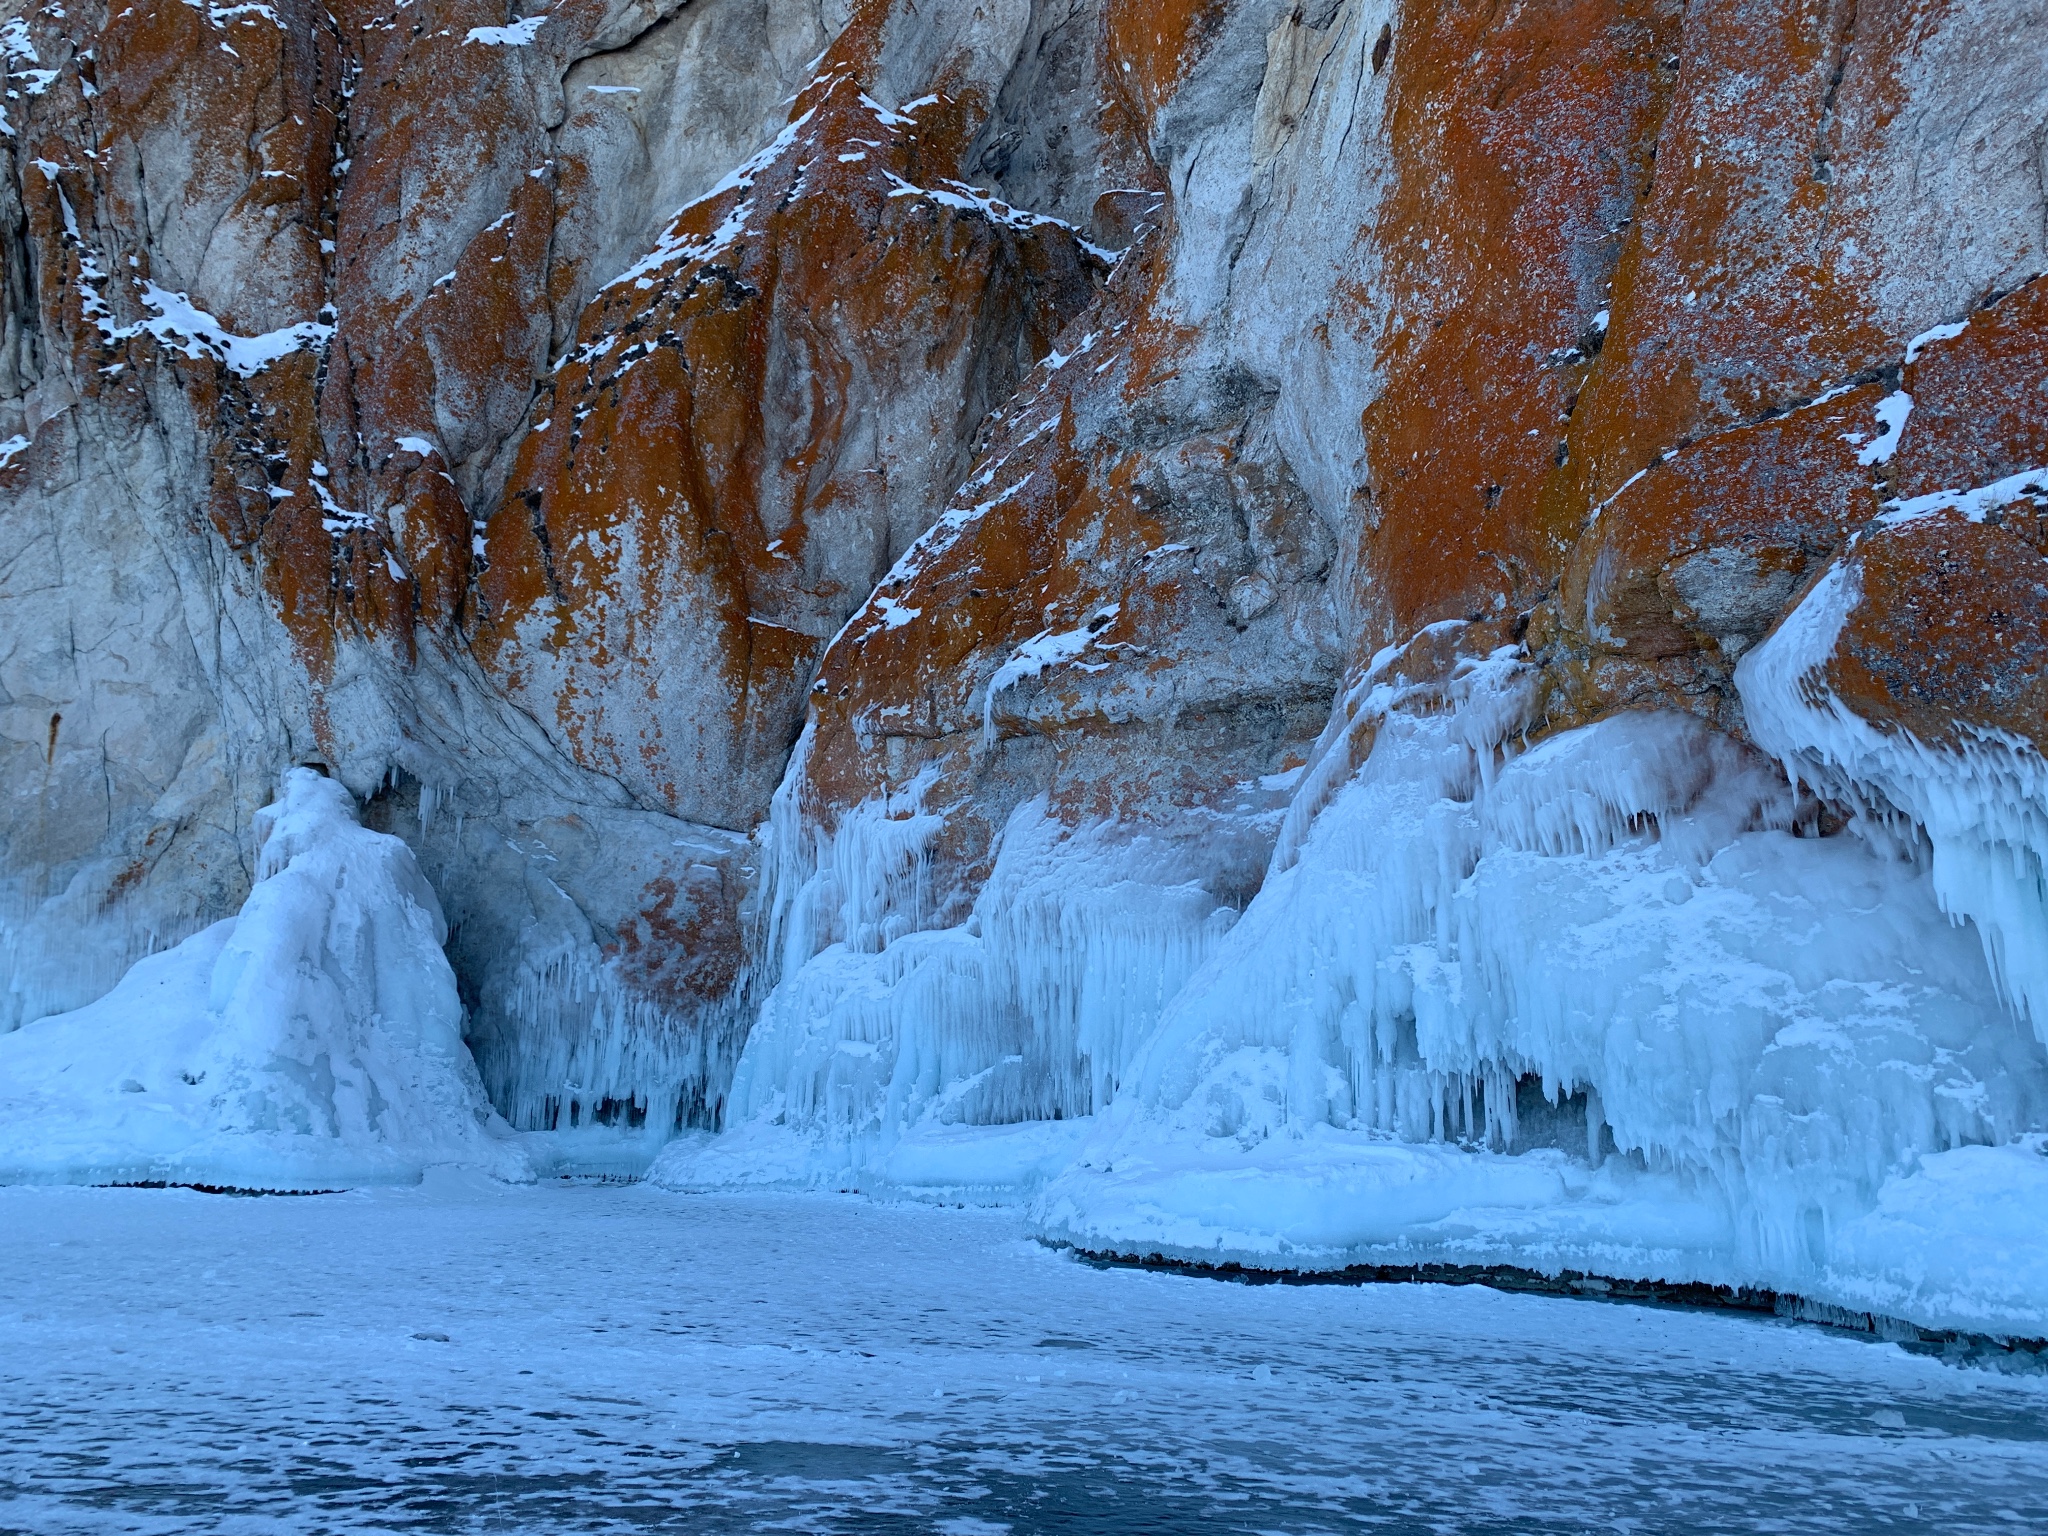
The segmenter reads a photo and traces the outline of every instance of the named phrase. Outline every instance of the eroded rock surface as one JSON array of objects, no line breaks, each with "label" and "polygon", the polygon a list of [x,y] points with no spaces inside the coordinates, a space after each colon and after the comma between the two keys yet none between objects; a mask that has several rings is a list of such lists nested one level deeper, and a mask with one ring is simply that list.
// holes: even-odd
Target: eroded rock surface
[{"label": "eroded rock surface", "polygon": [[[526,14],[469,1],[22,6],[0,26],[8,73],[0,203],[0,608],[9,1023],[88,1001],[137,956],[233,909],[249,888],[248,816],[285,765],[320,762],[413,844],[443,903],[485,1085],[516,1126],[715,1124],[762,1000],[837,944],[890,996],[952,976],[979,1043],[890,1077],[853,1046],[897,1051],[899,1017],[812,973],[804,1007],[840,1031],[788,1039],[784,1069],[820,1051],[806,1114],[870,1126],[876,1095],[965,1093],[968,1120],[1088,1114],[1113,1097],[1157,1013],[1371,751],[1389,677],[1413,712],[1447,709],[1474,665],[1513,653],[1520,741],[1644,709],[1680,709],[1814,779],[1799,826],[1832,832],[1857,808],[1923,817],[1904,779],[1741,682],[1797,653],[1808,703],[1942,764],[1995,748],[2011,806],[1966,835],[2034,860],[2048,634],[2044,180],[2048,15],[2034,0],[1601,0],[1481,7],[1432,0],[569,1]],[[1056,895],[1063,881],[1115,885],[1159,923],[1094,950]],[[1952,910],[1998,925],[2007,955],[2043,939],[1993,889],[1951,885]],[[1082,953],[1066,978],[1019,969],[1031,923]]]}]

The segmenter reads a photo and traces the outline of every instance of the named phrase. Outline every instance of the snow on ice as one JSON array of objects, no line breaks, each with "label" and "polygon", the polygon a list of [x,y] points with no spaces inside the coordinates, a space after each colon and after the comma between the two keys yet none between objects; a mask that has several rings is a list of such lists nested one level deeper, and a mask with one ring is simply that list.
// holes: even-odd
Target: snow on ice
[{"label": "snow on ice", "polygon": [[185,1191],[0,1189],[0,1471],[9,1528],[39,1533],[347,1533],[616,1531],[721,1536],[776,1530],[831,1532],[1425,1531],[1733,1533],[1988,1532],[2048,1524],[2048,1382],[1972,1369],[1773,1319],[1507,1295],[1479,1287],[1233,1286],[1079,1263],[1026,1241],[1019,1214],[784,1194],[679,1197],[649,1188],[542,1183],[513,1189],[439,1172],[418,1186],[305,1199],[223,1200]]}]

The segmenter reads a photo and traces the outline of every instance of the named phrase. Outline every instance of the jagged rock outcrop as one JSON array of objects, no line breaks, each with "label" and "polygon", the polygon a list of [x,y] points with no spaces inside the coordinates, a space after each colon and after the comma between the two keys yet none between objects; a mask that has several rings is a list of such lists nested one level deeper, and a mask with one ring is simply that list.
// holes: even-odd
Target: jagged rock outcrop
[{"label": "jagged rock outcrop", "polygon": [[[797,1179],[907,1168],[906,1126],[1059,1125],[1108,1110],[1161,1039],[1214,1040],[1181,989],[1201,967],[1267,964],[1227,934],[1271,880],[1392,881],[1365,851],[1303,853],[1376,753],[1473,825],[1425,845],[1452,861],[1561,851],[1489,799],[1494,772],[1536,743],[1609,742],[1626,784],[1589,787],[1584,857],[1689,816],[1722,838],[1888,836],[1932,884],[1897,902],[1974,925],[1987,958],[1941,952],[1956,1020],[1995,996],[2046,1028],[2042,658],[2048,647],[2048,201],[2042,173],[2048,16],[2034,0],[1595,0],[1477,7],[1444,0],[982,0],[954,5],[575,0],[529,15],[421,0],[407,5],[37,9],[7,23],[0,498],[6,541],[7,950],[15,1017],[84,1002],[134,954],[232,908],[250,878],[241,826],[281,765],[317,759],[414,845],[446,908],[484,1083],[517,1126],[741,1124],[754,1168]],[[1353,1039],[1326,1019],[1292,1035],[1290,1077],[1215,1077],[1217,1126],[1422,1125],[1316,1085]],[[1587,1091],[1524,1040],[1438,1077]],[[1155,1054],[1143,1114],[1209,1116],[1156,1096],[1180,1072]],[[1034,1131],[1011,1150],[1042,1175],[1072,1146]],[[1777,1137],[1731,1110],[1717,1135]],[[2032,1126],[2016,1087],[1997,1134]],[[1464,910],[1431,884],[1414,913]]]},{"label": "jagged rock outcrop", "polygon": [[[764,815],[821,648],[964,472],[981,418],[1099,283],[1104,258],[1081,231],[959,180],[1024,133],[1003,92],[1061,101],[1062,18],[1013,4],[927,21],[891,8],[698,3],[565,6],[524,18],[466,6],[35,11],[9,23],[13,236],[7,254],[11,567],[10,1009],[17,1019],[87,1000],[139,953],[233,908],[250,880],[247,817],[285,763],[317,760],[371,801],[370,820],[412,836],[444,897],[486,1081],[523,1126],[589,1114],[708,1119],[736,1041],[747,828]],[[1028,189],[1086,220],[1115,133],[1083,122],[1031,157]],[[592,368],[607,339],[652,328],[646,352]],[[732,219],[720,249],[687,249],[694,222]]]}]

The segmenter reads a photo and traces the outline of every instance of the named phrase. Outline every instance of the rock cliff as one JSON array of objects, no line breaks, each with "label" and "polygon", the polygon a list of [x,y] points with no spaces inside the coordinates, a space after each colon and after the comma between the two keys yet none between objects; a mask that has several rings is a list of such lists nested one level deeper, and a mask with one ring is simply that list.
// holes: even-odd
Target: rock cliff
[{"label": "rock cliff", "polygon": [[[1176,1116],[1221,1051],[1279,1052],[1182,1129],[1240,1145],[1314,1126],[1507,1146],[1541,1099],[1651,1169],[1800,1163],[1744,1104],[1770,1087],[1692,1084],[1718,1107],[1682,1137],[1624,1109],[1626,1071],[1522,1034],[1513,959],[1446,915],[1503,850],[1597,860],[1654,843],[1699,880],[1745,838],[1785,843],[1736,883],[1760,904],[1841,885],[1975,932],[1928,987],[2025,1032],[1974,1068],[1984,1119],[1879,1132],[1856,1187],[1793,1203],[1845,1224],[1917,1156],[2039,1132],[2048,973],[2048,10],[2034,0],[959,0],[568,0],[523,12],[474,0],[22,5],[6,19],[0,193],[0,747],[7,755],[3,1027],[90,1001],[136,959],[234,911],[252,882],[249,816],[287,766],[319,764],[412,846],[441,901],[483,1083],[519,1129],[728,1130],[672,1177],[915,1182],[912,1130]],[[1275,880],[1313,915],[1363,881],[1409,914],[1299,964],[1379,975],[1421,943],[1507,1010],[1458,1046],[1430,1045],[1428,1003],[1233,986],[1283,965]],[[1430,1075],[1433,1110],[1363,1109],[1372,1052]],[[1375,864],[1401,835],[1455,812],[1470,833],[1423,838],[1447,885]],[[1015,1131],[1032,1179],[1063,1165],[1081,1132]],[[1197,1013],[1223,995],[1261,1017],[1259,1043]],[[1071,1191],[1058,1230],[1119,1242]],[[1358,1006],[1391,1030],[1369,1049],[1345,1033]],[[1783,1039],[1804,980],[1761,1007]]]}]

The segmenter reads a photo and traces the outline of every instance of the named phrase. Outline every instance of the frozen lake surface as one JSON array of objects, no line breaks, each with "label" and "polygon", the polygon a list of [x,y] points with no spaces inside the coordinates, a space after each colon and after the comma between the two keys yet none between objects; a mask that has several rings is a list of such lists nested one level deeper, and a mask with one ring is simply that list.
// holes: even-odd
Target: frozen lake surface
[{"label": "frozen lake surface", "polygon": [[1016,1214],[880,1205],[849,1196],[684,1197],[639,1187],[552,1184],[520,1189],[443,1179],[413,1191],[241,1200],[173,1190],[0,1189],[0,1531],[13,1533],[632,1532],[1608,1532],[2048,1530],[2048,1382],[1946,1367],[1891,1347],[1784,1322],[1435,1287],[1252,1287],[1085,1265],[1027,1241]]}]

